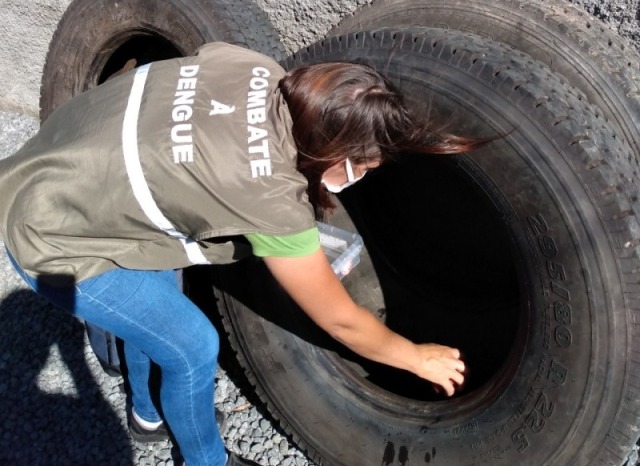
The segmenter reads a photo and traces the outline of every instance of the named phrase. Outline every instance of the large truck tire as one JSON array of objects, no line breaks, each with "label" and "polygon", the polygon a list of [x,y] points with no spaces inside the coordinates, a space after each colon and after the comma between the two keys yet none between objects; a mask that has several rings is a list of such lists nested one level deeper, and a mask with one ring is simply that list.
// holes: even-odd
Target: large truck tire
[{"label": "large truck tire", "polygon": [[188,55],[206,42],[223,41],[247,47],[278,59],[283,58],[283,46],[265,14],[252,1],[216,0],[73,0],[64,14],[53,36],[47,55],[42,78],[40,104],[40,121],[44,121],[58,106],[77,94],[97,86],[109,78],[129,69],[154,61]]},{"label": "large truck tire", "polygon": [[628,141],[638,158],[640,154],[640,57],[632,45],[609,27],[582,9],[564,0],[376,0],[370,5],[362,7],[341,22],[329,35],[337,35],[353,31],[383,27],[398,27],[419,26],[448,28],[473,33],[511,46],[530,55],[564,77],[587,96],[590,101],[598,106],[612,123],[617,135]]},{"label": "large truck tire", "polygon": [[248,378],[271,414],[317,464],[334,466],[409,465],[621,465],[638,438],[640,422],[639,312],[640,306],[640,229],[636,171],[630,161],[633,151],[594,105],[562,78],[526,54],[479,36],[445,29],[413,28],[351,33],[324,40],[293,55],[284,63],[288,68],[317,62],[346,61],[365,63],[387,74],[414,107],[433,118],[439,117],[452,132],[478,136],[503,136],[473,153],[459,156],[419,156],[406,153],[339,195],[342,205],[331,223],[359,231],[366,243],[361,262],[344,282],[349,292],[392,328],[416,342],[433,341],[461,348],[468,367],[467,382],[451,400],[433,392],[430,384],[407,373],[363,360],[332,340],[303,315],[273,280],[261,261],[256,259],[211,269],[222,317]]}]

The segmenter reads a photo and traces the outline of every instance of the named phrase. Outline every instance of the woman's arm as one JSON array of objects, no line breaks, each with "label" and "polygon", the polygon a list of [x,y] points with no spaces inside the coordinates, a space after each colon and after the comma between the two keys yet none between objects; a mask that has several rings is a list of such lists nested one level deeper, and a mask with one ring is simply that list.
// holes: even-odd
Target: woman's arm
[{"label": "woman's arm", "polygon": [[322,250],[320,249],[309,255],[295,258],[275,257],[264,257],[265,263],[277,280],[294,300],[309,316],[318,325],[337,340],[358,354],[371,360],[409,371],[442,387],[449,396],[455,392],[455,384],[462,385],[464,366],[458,350],[435,344],[423,344],[417,345],[389,329],[364,308],[354,303],[341,283],[335,275]]}]

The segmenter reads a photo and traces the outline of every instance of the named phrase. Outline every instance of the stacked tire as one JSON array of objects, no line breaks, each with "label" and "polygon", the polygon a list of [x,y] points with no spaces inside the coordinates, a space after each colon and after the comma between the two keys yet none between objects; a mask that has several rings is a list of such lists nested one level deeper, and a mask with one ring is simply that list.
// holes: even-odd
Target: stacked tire
[{"label": "stacked tire", "polygon": [[424,158],[409,154],[340,195],[342,206],[333,223],[358,230],[366,242],[365,260],[345,282],[352,295],[384,317],[389,326],[416,341],[436,341],[462,348],[469,368],[468,383],[454,400],[439,398],[422,381],[362,360],[325,338],[277,288],[259,262],[239,264],[234,276],[216,275],[226,324],[246,371],[271,412],[318,464],[348,466],[429,464],[548,465],[624,464],[638,437],[639,415],[637,340],[639,264],[637,54],[597,22],[562,2],[446,1],[377,1],[343,21],[325,40],[300,51],[284,62],[289,67],[328,61],[353,61],[367,64],[388,75],[418,112],[451,132],[498,139],[474,153],[456,157]]}]

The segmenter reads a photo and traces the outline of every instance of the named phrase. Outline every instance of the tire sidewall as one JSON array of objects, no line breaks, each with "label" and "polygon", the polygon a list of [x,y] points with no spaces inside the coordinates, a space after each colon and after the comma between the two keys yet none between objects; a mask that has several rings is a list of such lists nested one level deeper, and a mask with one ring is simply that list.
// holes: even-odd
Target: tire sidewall
[{"label": "tire sidewall", "polygon": [[379,0],[364,7],[351,17],[345,17],[328,36],[383,27],[409,27],[416,26],[448,28],[479,35],[509,45],[543,63],[555,72],[563,76],[574,86],[582,91],[590,101],[598,106],[636,150],[640,149],[640,103],[638,81],[638,68],[639,58],[633,47],[603,23],[580,8],[562,0],[533,1],[513,0],[455,0],[451,1],[433,0]]},{"label": "tire sidewall", "polygon": [[[521,322],[517,343],[506,366],[480,390],[452,401],[422,403],[380,393],[339,364],[309,321],[283,297],[274,296],[274,286],[264,274],[262,289],[258,289],[254,279],[250,290],[283,314],[274,322],[226,296],[232,331],[244,350],[246,362],[268,399],[293,432],[331,465],[404,464],[427,464],[436,457],[445,464],[586,464],[596,456],[600,443],[588,444],[589,439],[603,439],[611,427],[616,412],[602,406],[617,405],[623,391],[625,354],[614,348],[626,348],[626,314],[616,256],[588,188],[588,175],[567,160],[569,151],[543,123],[546,115],[524,110],[486,86],[471,84],[465,72],[442,63],[428,64],[424,57],[395,49],[391,66],[386,49],[362,36],[360,43],[315,57],[314,50],[300,53],[285,65],[293,66],[331,60],[362,61],[394,76],[401,89],[403,81],[422,83],[426,97],[433,90],[449,93],[451,99],[471,109],[478,121],[487,122],[498,132],[518,126],[508,140],[499,141],[467,158],[460,158],[460,168],[470,175],[496,206],[509,229],[517,256],[521,287]],[[358,426],[351,436],[349,425]],[[259,276],[254,269],[247,276]]]}]

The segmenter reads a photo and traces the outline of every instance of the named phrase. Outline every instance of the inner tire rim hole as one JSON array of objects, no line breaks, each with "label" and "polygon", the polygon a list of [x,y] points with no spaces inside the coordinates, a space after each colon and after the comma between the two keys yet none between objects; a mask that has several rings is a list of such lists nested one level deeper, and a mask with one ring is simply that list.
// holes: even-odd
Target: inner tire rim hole
[{"label": "inner tire rim hole", "polygon": [[119,46],[110,56],[101,72],[97,84],[101,84],[110,78],[116,76],[129,69],[150,63],[150,62],[180,57],[184,56],[173,43],[161,35],[153,33],[148,33],[142,34],[140,33],[132,36]]},{"label": "inner tire rim hole", "polygon": [[[414,342],[434,342],[460,348],[467,368],[465,384],[457,394],[463,395],[479,388],[499,373],[513,353],[521,315],[519,283],[513,252],[511,235],[495,205],[466,173],[445,157],[408,156],[404,162],[383,167],[385,175],[363,180],[358,187],[345,191],[339,198],[364,239],[373,264],[368,276],[377,277],[383,290],[386,312],[386,325]],[[430,383],[417,378],[413,374],[368,361],[352,353],[338,351],[343,360],[371,383],[388,392],[419,401],[432,401],[442,399],[442,395],[435,394]]]}]

